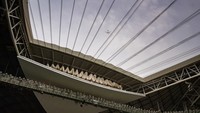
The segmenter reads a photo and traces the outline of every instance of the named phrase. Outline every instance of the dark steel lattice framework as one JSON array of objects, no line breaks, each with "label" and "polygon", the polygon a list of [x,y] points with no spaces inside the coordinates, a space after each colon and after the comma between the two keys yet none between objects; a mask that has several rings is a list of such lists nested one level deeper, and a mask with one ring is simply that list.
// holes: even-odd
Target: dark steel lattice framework
[{"label": "dark steel lattice framework", "polygon": [[28,39],[27,37],[23,23],[21,9],[22,11],[22,7],[20,7],[20,1],[16,0],[5,0],[6,6],[6,10],[9,23],[10,27],[10,31],[13,38],[12,37],[17,53],[17,55],[21,55],[26,57],[30,57],[29,56],[27,45],[25,40]]},{"label": "dark steel lattice framework", "polygon": [[181,69],[176,71],[163,76],[163,77],[153,80],[143,84],[137,88],[136,88],[131,91],[145,94],[149,94],[162,89],[165,88],[169,87],[173,85],[175,85],[182,82],[186,81],[195,77],[198,77],[200,74],[200,68],[199,63],[194,63],[196,64],[193,64],[189,66],[187,66]]}]

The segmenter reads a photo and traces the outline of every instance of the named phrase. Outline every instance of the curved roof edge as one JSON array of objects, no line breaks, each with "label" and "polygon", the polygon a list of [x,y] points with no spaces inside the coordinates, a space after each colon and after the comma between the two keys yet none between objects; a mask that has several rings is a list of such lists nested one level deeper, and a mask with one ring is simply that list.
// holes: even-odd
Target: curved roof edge
[{"label": "curved roof edge", "polygon": [[78,57],[85,60],[90,61],[97,60],[93,63],[104,66],[115,71],[123,74],[130,77],[142,82],[147,82],[151,80],[155,79],[164,75],[171,72],[181,68],[185,66],[200,60],[200,55],[196,56],[192,58],[182,62],[170,67],[156,73],[144,78],[138,76],[123,69],[115,66],[109,63],[104,62],[104,61],[99,59],[95,59],[94,57],[80,53],[80,52],[70,50],[70,49],[58,46],[57,45],[48,43],[34,39],[33,40],[33,35],[32,33],[30,21],[28,7],[28,0],[23,0],[24,15],[26,30],[27,28],[28,39],[30,43],[45,47],[47,47],[51,49],[57,50],[61,52],[63,52],[67,54],[74,55],[72,56]]},{"label": "curved roof edge", "polygon": [[67,48],[61,47],[57,45],[44,42],[45,41],[40,41],[33,38],[33,34],[32,33],[30,21],[28,7],[28,2],[29,1],[25,0],[23,2],[24,13],[25,23],[26,25],[25,26],[27,30],[28,38],[29,42],[31,43],[45,47],[47,47],[51,49],[58,50],[58,51],[66,53],[85,60],[89,61],[93,61],[95,60],[94,64],[95,63],[99,65],[103,65],[104,63],[104,66],[115,71],[123,74],[130,77],[140,81],[143,82],[143,78],[142,78],[127,71],[121,68],[115,66],[109,63],[104,62],[103,60],[97,59],[89,55],[86,55],[82,53],[75,51],[73,51]]},{"label": "curved roof edge", "polygon": [[70,49],[58,46],[59,45],[52,44],[37,40],[33,39],[31,43],[33,43],[33,44],[45,47],[61,52],[67,54],[75,56],[73,57],[77,57],[79,58],[87,61],[92,62],[105,67],[115,71],[123,74],[130,77],[142,82],[143,82],[143,78],[140,77],[131,73],[132,72],[129,72],[121,68],[117,67],[112,64],[104,62],[103,60],[97,59],[89,55],[86,55],[80,52],[74,51],[73,51]]}]

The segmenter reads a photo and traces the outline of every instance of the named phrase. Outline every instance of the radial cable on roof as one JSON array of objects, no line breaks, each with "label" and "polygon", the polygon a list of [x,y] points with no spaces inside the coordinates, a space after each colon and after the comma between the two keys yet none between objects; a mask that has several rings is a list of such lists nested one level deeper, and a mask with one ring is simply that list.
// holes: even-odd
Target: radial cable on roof
[{"label": "radial cable on roof", "polygon": [[51,43],[51,47],[52,45],[52,24],[51,20],[52,22],[51,17],[51,0],[49,0],[48,4],[49,2],[49,16],[50,28],[50,33]]},{"label": "radial cable on roof", "polygon": [[[108,37],[103,43],[100,47],[96,52],[94,55],[94,58],[97,54],[102,48],[105,44],[111,37],[113,34],[121,24],[123,21],[128,15],[137,3],[139,1],[137,0],[136,0],[128,11],[120,21],[118,24],[114,29],[109,35]],[[130,17],[130,16],[129,15],[129,17]],[[97,56],[97,58],[98,58],[98,57]]]},{"label": "radial cable on roof", "polygon": [[97,58],[99,58],[102,54],[108,47],[111,43],[116,37],[122,29],[132,17],[140,6],[144,0],[142,0],[139,4],[134,10],[132,13],[125,22],[120,28],[117,32],[108,43],[101,52],[98,56]]},{"label": "radial cable on roof", "polygon": [[183,25],[187,22],[189,21],[200,13],[200,9],[197,10],[189,16],[179,23],[174,27],[164,34],[154,41],[150,43],[150,44],[146,46],[142,49],[129,57],[118,64],[116,65],[119,66],[120,66],[124,64],[129,61],[129,60],[133,58],[145,50],[153,45],[157,42],[162,39],[170,33],[174,31],[176,29]]},{"label": "radial cable on roof", "polygon": [[60,45],[61,34],[61,30],[62,20],[62,16],[63,4],[63,0],[61,0],[61,4],[59,5],[61,5],[60,12],[60,19],[59,32],[59,47]]},{"label": "radial cable on roof", "polygon": [[86,0],[86,1],[83,13],[81,19],[78,29],[75,40],[75,42],[74,42],[72,50],[74,50],[74,48],[76,44],[77,38],[79,34],[80,29],[83,19],[83,18],[85,14],[86,9],[88,2],[88,0]]},{"label": "radial cable on roof", "polygon": [[105,20],[109,13],[115,1],[116,0],[113,0],[112,3],[107,12],[103,19],[103,20],[100,25],[92,40],[89,45],[87,49],[85,54],[87,54],[91,46],[96,38],[97,35],[102,26],[105,21]]},{"label": "radial cable on roof", "polygon": [[121,47],[112,55],[105,61],[110,62],[119,54],[125,49],[128,47],[126,46],[128,46],[141,34],[153,23],[166,11],[177,1],[175,0],[172,2],[159,14],[151,21],[141,30],[126,43]]},{"label": "radial cable on roof", "polygon": [[46,44],[45,41],[46,43],[45,37],[43,23],[41,11],[40,4],[39,0],[37,0],[39,11],[40,21],[42,29],[42,33],[44,42],[46,46]]},{"label": "radial cable on roof", "polygon": [[[101,10],[105,0],[103,0],[99,8],[94,20],[91,27],[90,26],[89,32],[88,32],[83,44],[80,51],[81,53],[83,48],[84,47],[86,42],[88,39],[90,33],[94,25],[94,23],[95,23],[100,11]],[[79,54],[78,57],[80,54],[79,52]]]},{"label": "radial cable on roof", "polygon": [[140,74],[148,72],[148,71],[162,66],[163,65],[172,61],[174,61],[181,58],[182,57],[186,57],[184,56],[189,55],[193,53],[194,52],[199,52],[200,48],[200,46],[198,46],[194,48],[185,52],[179,54],[175,56],[160,62],[150,66],[146,68],[139,71],[135,72],[136,74]]},{"label": "radial cable on roof", "polygon": [[148,58],[147,59],[140,62],[126,69],[129,71],[147,62],[165,53],[181,45],[182,44],[183,44],[188,41],[194,38],[199,35],[200,35],[200,32],[198,32],[189,37],[179,42],[174,45],[169,47],[158,53]]},{"label": "radial cable on roof", "polygon": [[31,16],[33,23],[33,27],[35,31],[36,38],[38,41],[38,36],[36,27],[35,22],[35,21],[32,10],[31,4],[29,2],[29,7]]},{"label": "radial cable on roof", "polygon": [[75,7],[75,0],[73,2],[73,4],[71,14],[69,27],[68,30],[68,32],[66,44],[66,48],[67,48],[69,37],[70,34],[72,21],[74,9]]}]

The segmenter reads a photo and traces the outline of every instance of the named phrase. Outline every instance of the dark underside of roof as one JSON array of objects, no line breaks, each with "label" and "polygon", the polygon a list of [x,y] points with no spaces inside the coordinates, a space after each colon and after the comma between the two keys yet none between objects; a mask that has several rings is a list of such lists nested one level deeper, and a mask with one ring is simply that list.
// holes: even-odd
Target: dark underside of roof
[{"label": "dark underside of roof", "polygon": [[[185,109],[185,105],[189,106],[190,101],[186,98],[182,98],[184,95],[188,90],[188,86],[189,85],[184,82],[183,82],[167,88],[148,95],[144,98],[128,103],[129,104],[134,106],[138,108],[156,110],[160,109],[162,111],[180,110],[184,110]],[[6,84],[0,82],[0,113],[45,113],[45,111],[31,90],[22,89],[18,87]],[[16,76],[24,77],[24,75],[19,64],[17,59],[15,50],[9,30],[9,27],[8,22],[6,16],[5,6],[4,0],[0,0],[0,56],[0,71],[4,73],[8,73],[13,75]],[[136,81],[132,81],[128,78],[123,79],[119,74],[113,72],[113,74],[112,74],[108,72],[104,72],[98,71],[103,74],[109,73],[106,77],[112,79],[117,82],[125,83],[129,82],[129,84],[127,85],[134,86],[132,85],[139,83]],[[49,52],[49,53],[45,55],[51,54],[51,51],[46,48],[43,48],[42,47],[42,51],[37,49],[41,49],[34,46],[36,45],[31,45],[31,49],[36,48],[32,52],[35,57],[34,59],[40,61],[38,62],[43,62],[42,58],[37,58],[36,54],[37,55],[42,53],[40,53],[36,51],[45,52],[43,51]],[[196,82],[195,87],[197,87],[197,91],[199,91],[200,90],[199,86],[200,86],[200,80],[196,77],[186,82],[193,83],[198,80],[199,80],[199,82]],[[189,107],[189,109],[195,109],[195,108],[199,109],[200,103],[199,99],[194,105]],[[76,58],[76,62],[73,63],[75,68],[76,66],[77,65],[82,65],[82,63],[80,63],[78,58]],[[83,68],[90,68],[91,64],[89,64],[85,63],[82,67]],[[98,65],[95,66],[91,72],[94,72],[98,70]],[[60,54],[62,53],[56,52],[55,51],[55,56],[56,54]],[[109,110],[108,112],[112,111],[113,110]],[[113,76],[108,76],[111,75]]]}]

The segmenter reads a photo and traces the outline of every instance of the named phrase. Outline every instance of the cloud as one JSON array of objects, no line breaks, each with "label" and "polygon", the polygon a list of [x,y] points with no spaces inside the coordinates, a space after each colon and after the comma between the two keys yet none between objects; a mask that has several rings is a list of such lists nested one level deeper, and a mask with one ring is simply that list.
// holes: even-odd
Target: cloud
[{"label": "cloud", "polygon": [[[139,36],[123,51],[110,63],[117,64],[135,53],[140,50],[144,47],[152,42],[162,35],[192,13],[199,8],[200,4],[199,0],[179,0],[171,7],[160,17]],[[100,58],[104,60],[108,58],[124,44],[134,36],[157,15],[174,0],[145,0],[142,4],[132,17],[102,54]],[[121,67],[125,69],[147,58],[180,41],[193,34],[199,30],[200,26],[199,22],[200,16],[198,16],[191,21],[184,25],[180,28],[171,33],[161,40],[138,55]],[[116,0],[104,23],[98,33],[92,45],[88,52],[89,55],[94,55],[115,28],[126,13],[130,8],[135,1],[136,0]],[[54,44],[59,44],[59,28],[61,31],[60,38],[60,44],[62,47],[66,47],[67,35],[68,35],[72,8],[73,4],[73,0],[63,0],[63,10],[62,17],[61,30],[60,28],[60,12],[61,0],[51,0],[52,26],[53,30],[52,35]],[[82,23],[76,44],[74,50],[80,51],[83,44],[95,18],[97,12],[103,0],[89,0],[84,17]],[[73,47],[78,28],[80,23],[86,1],[87,0],[76,0],[76,2],[69,35],[68,43],[67,47],[71,48]],[[178,48],[142,65],[134,70],[131,70],[131,72],[135,72],[157,63],[162,60],[176,55],[179,53],[192,48],[199,44],[198,39],[191,44],[190,42]],[[113,0],[105,0],[104,4],[96,20],[86,43],[82,51],[84,54],[87,49],[95,35],[107,12]],[[32,8],[34,18],[37,32],[38,36],[37,38],[33,26],[33,18],[31,18],[32,27],[34,38],[44,41],[43,36],[38,4],[36,0],[30,0],[30,4]],[[50,35],[50,25],[48,0],[40,0],[41,10],[42,14],[42,18],[46,42],[51,42]],[[123,21],[119,27],[123,25]],[[113,36],[117,32],[114,32]],[[105,32],[109,31],[110,33]],[[155,72],[160,70],[156,70]]]}]

